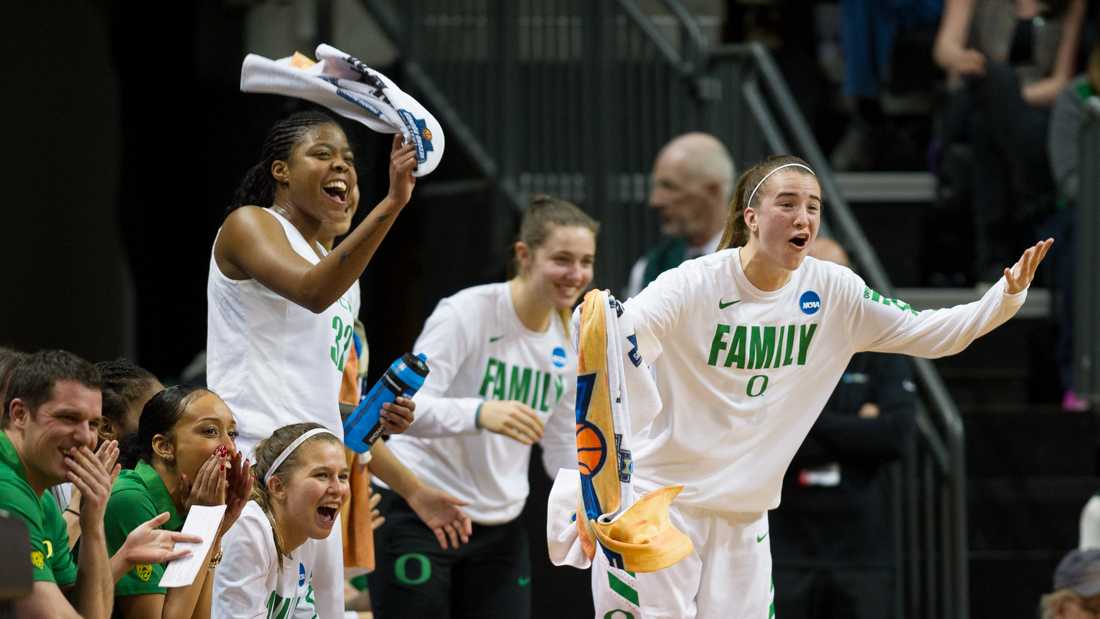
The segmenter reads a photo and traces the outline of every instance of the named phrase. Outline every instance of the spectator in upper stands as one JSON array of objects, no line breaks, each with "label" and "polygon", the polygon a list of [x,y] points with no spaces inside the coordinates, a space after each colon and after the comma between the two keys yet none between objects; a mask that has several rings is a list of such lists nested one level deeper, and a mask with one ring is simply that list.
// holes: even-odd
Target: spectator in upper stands
[{"label": "spectator in upper stands", "polygon": [[895,41],[900,31],[932,27],[939,21],[943,7],[943,0],[894,0],[888,3],[877,0],[841,0],[841,44],[844,61],[843,89],[852,114],[848,130],[831,155],[831,165],[838,170],[859,170],[870,169],[879,155],[895,145],[882,140],[885,125],[880,96],[895,69],[892,64]]},{"label": "spectator in upper stands", "polygon": [[1041,596],[1039,612],[1041,619],[1088,619],[1100,616],[1100,549],[1072,550],[1061,560],[1054,573],[1053,582],[1054,592]]},{"label": "spectator in upper stands", "polygon": [[[109,617],[113,607],[113,581],[138,563],[167,561],[187,555],[187,550],[172,550],[176,541],[198,541],[193,537],[154,530],[160,522],[157,518],[135,527],[114,557],[107,556],[103,518],[111,484],[111,470],[118,452],[115,441],[104,442],[96,453],[91,450],[95,439],[91,424],[101,415],[100,375],[93,365],[66,351],[43,351],[24,356],[10,373],[0,437],[0,508],[23,520],[30,536],[31,552],[29,558],[35,582],[31,594],[14,602],[16,617]],[[75,562],[69,548],[65,523],[53,497],[45,494],[46,489],[67,479],[80,489],[84,497],[79,515],[83,532],[80,558]],[[62,589],[70,589],[68,599]]]},{"label": "spectator in upper stands", "polygon": [[1032,237],[1034,224],[1048,213],[1053,187],[1045,145],[1051,105],[1072,76],[1085,10],[1085,0],[948,0],[936,39],[933,55],[937,64],[947,71],[952,86],[964,85],[954,99],[945,138],[950,143],[968,135],[973,147],[973,201],[975,229],[975,274],[980,280],[999,277],[1001,265],[1011,259],[1012,251]]},{"label": "spectator in upper stands", "polygon": [[665,270],[675,267],[685,260],[713,252],[717,247],[725,225],[728,205],[732,196],[735,172],[734,165],[727,150],[718,139],[709,134],[694,132],[677,136],[661,149],[654,164],[649,206],[657,211],[664,239],[635,263],[631,270],[626,297],[633,297]]},{"label": "spectator in upper stands", "polygon": [[[841,617],[875,619],[893,616],[896,587],[894,580],[888,466],[899,459],[915,425],[916,401],[909,360],[899,355],[860,352],[851,359],[841,379],[785,475],[780,508],[769,513],[773,551],[777,616],[787,619]],[[842,247],[830,238],[818,238],[810,249],[810,256],[848,266],[848,258]]]},{"label": "spectator in upper stands", "polygon": [[1073,411],[1082,411],[1088,409],[1088,402],[1079,397],[1073,387],[1072,338],[1074,314],[1073,282],[1076,259],[1075,221],[1080,179],[1078,168],[1079,140],[1086,116],[1085,107],[1090,99],[1096,100],[1100,94],[1100,41],[1092,49],[1086,73],[1076,77],[1057,98],[1052,111],[1048,142],[1049,154],[1061,206],[1053,218],[1054,233],[1060,238],[1060,246],[1053,257],[1055,293],[1059,295],[1059,301],[1053,305],[1059,334],[1056,354],[1063,391],[1062,409]]}]

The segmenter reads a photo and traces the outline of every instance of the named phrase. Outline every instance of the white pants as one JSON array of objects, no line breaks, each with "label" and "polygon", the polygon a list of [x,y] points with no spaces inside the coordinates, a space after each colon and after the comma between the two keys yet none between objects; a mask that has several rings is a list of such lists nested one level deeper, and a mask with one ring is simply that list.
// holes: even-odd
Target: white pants
[{"label": "white pants", "polygon": [[674,501],[670,511],[671,521],[693,541],[693,553],[671,567],[656,572],[632,574],[610,566],[602,550],[598,549],[592,565],[592,589],[596,619],[639,619],[664,618],[687,619],[769,619],[774,616],[774,590],[771,580],[771,557],[766,513],[727,514],[677,507]]}]

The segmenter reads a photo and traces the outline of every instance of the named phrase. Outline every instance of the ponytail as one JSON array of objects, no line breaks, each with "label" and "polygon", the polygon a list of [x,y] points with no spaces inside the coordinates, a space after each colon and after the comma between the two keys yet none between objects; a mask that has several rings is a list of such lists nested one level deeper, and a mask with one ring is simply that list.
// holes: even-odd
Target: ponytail
[{"label": "ponytail", "polygon": [[228,210],[231,211],[242,206],[248,205],[267,206],[273,204],[274,200],[275,187],[274,180],[270,172],[270,168],[265,166],[266,161],[262,161],[249,168],[234,194],[232,201]]}]

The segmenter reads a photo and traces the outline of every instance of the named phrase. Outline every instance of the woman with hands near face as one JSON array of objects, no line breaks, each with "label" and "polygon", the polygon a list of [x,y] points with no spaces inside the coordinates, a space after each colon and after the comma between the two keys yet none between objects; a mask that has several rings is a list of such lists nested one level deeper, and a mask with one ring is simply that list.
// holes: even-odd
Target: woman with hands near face
[{"label": "woman with hands near face", "polygon": [[157,587],[167,562],[184,554],[171,548],[188,512],[193,505],[227,505],[226,510],[208,555],[211,570],[221,557],[221,539],[237,519],[251,492],[252,480],[249,462],[235,449],[236,424],[227,406],[216,394],[202,388],[178,386],[162,390],[146,404],[141,414],[137,432],[127,438],[123,463],[126,467],[112,490],[105,523],[109,550],[127,545],[134,539],[143,541],[143,551],[130,556],[131,569],[126,570],[115,586],[116,604],[121,617],[206,617],[210,614],[212,582],[208,569],[202,570],[191,586],[167,589]]}]

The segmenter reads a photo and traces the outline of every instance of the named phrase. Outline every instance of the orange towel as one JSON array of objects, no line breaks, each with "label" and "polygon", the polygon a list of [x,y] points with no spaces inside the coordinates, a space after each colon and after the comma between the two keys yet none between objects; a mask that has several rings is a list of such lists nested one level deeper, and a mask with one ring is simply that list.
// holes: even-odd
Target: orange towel
[{"label": "orange towel", "polygon": [[630,482],[633,469],[630,452],[631,424],[625,373],[631,371],[651,380],[639,356],[625,364],[623,344],[632,342],[620,332],[619,315],[624,309],[604,291],[593,290],[586,294],[579,308],[576,431],[580,491],[577,519],[578,538],[586,556],[591,559],[596,551],[596,541],[612,566],[632,572],[652,572],[673,565],[693,551],[691,540],[673,525],[668,514],[671,502],[682,489],[680,485],[666,486],[636,499]]},{"label": "orange towel", "polygon": [[[372,521],[369,503],[371,498],[370,475],[365,460],[361,460],[358,454],[351,450],[345,449],[349,472],[350,497],[341,510],[344,564],[347,568],[362,568],[370,572],[375,567]],[[355,346],[350,346],[341,386],[340,403],[354,406],[358,403],[361,395],[359,375],[359,357]]]}]

